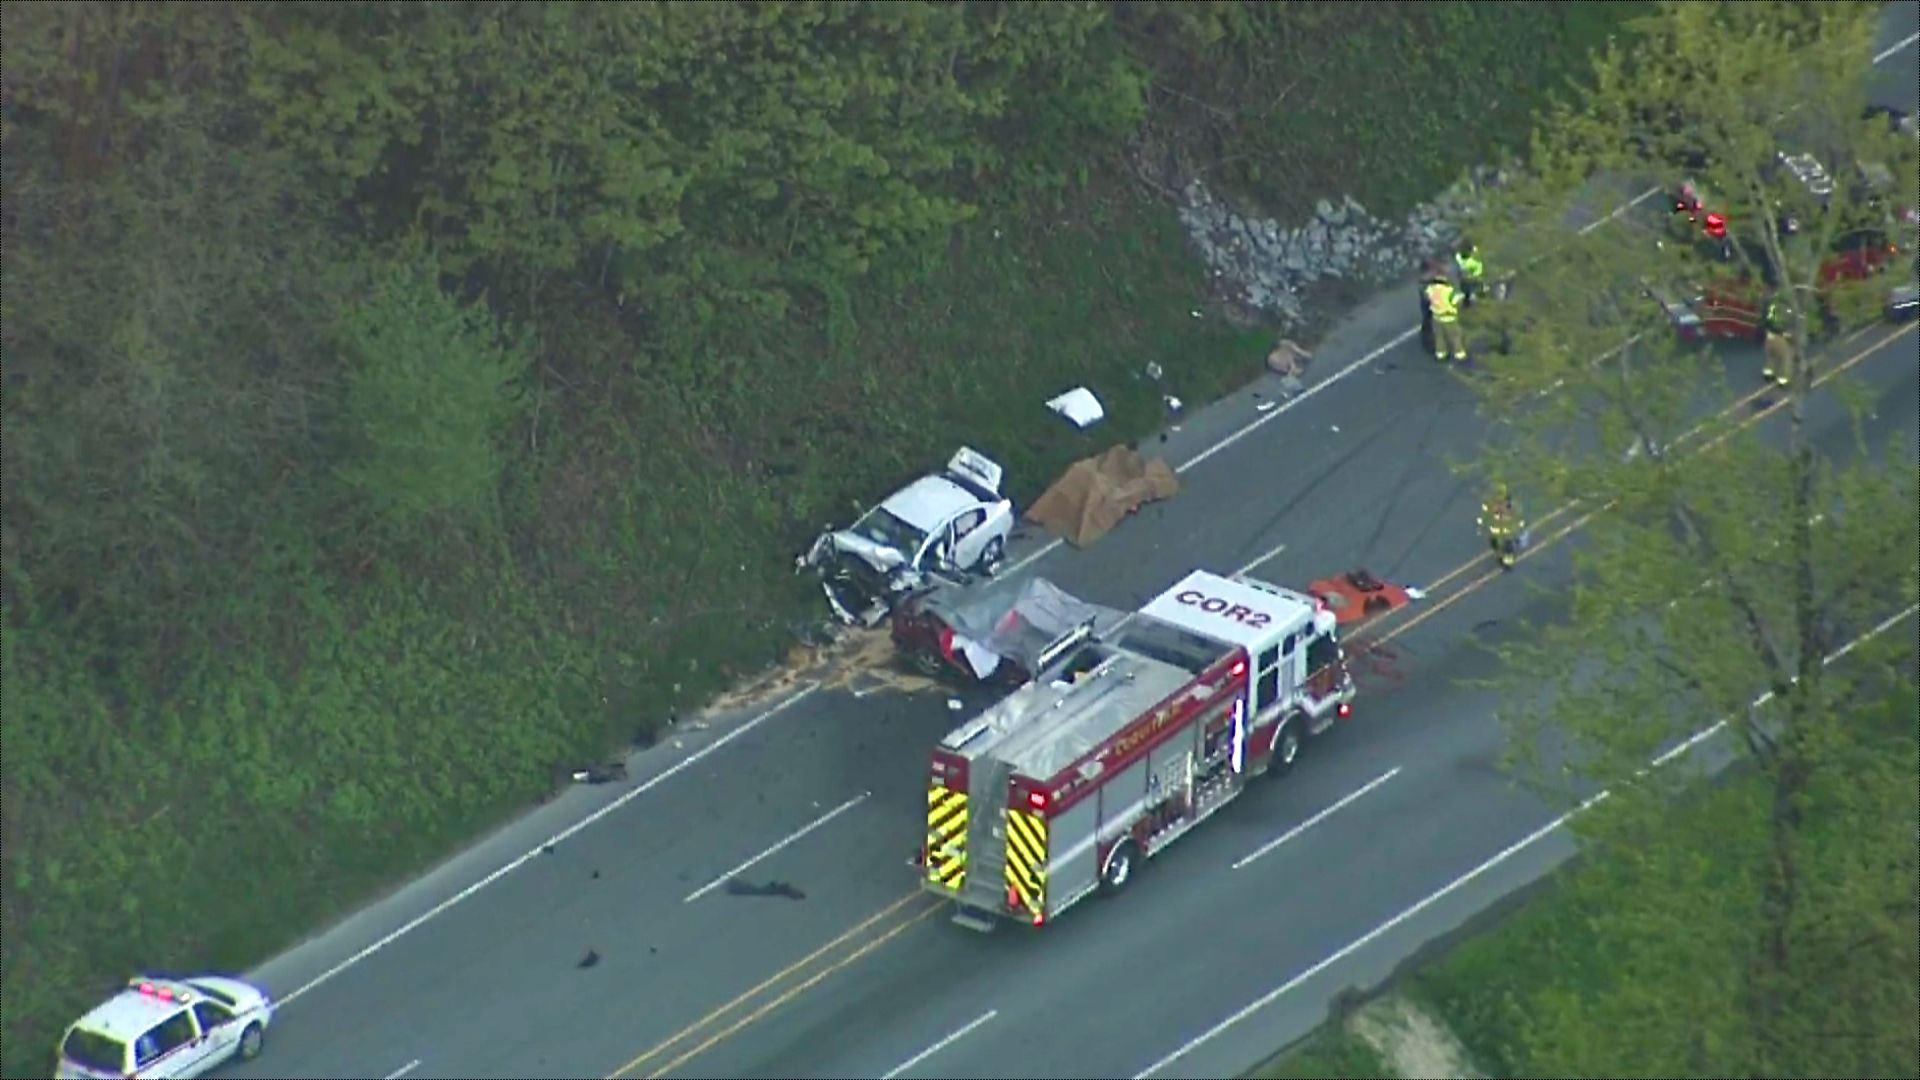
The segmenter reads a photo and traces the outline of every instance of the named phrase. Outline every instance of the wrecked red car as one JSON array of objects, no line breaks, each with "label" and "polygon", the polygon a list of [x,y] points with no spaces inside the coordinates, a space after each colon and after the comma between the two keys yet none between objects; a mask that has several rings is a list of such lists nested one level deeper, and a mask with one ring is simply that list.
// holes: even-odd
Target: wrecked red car
[{"label": "wrecked red car", "polygon": [[1023,580],[1000,579],[979,587],[938,586],[910,595],[893,612],[890,632],[896,648],[911,664],[935,676],[958,676],[966,682],[1005,687],[1021,686],[1076,644],[1113,627],[1126,616],[1117,610],[1080,600],[1042,578]]}]

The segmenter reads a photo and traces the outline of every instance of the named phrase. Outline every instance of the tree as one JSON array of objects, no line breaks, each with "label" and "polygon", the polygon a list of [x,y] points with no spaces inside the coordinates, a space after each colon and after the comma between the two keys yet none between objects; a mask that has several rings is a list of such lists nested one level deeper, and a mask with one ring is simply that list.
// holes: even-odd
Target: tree
[{"label": "tree", "polygon": [[[1567,506],[1555,528],[1584,520],[1587,537],[1576,562],[1571,619],[1505,650],[1517,753],[1541,765],[1546,732],[1566,741],[1560,764],[1582,789],[1605,785],[1618,796],[1585,827],[1595,845],[1616,850],[1658,840],[1647,815],[1682,796],[1686,771],[1642,771],[1662,749],[1724,715],[1741,757],[1766,786],[1758,823],[1720,819],[1730,838],[1758,829],[1753,845],[1729,841],[1726,858],[1753,860],[1731,873],[1754,890],[1743,955],[1736,1034],[1714,1046],[1708,1069],[1753,1076],[1886,1069],[1887,1040],[1858,1035],[1912,1024],[1879,1010],[1911,995],[1866,999],[1832,991],[1830,968],[1856,943],[1833,931],[1879,900],[1890,869],[1881,861],[1837,876],[1817,842],[1842,819],[1911,847],[1915,824],[1905,807],[1847,817],[1862,792],[1887,788],[1858,784],[1862,755],[1911,755],[1912,713],[1892,734],[1863,717],[1861,703],[1912,692],[1911,654],[1871,645],[1842,665],[1826,662],[1845,643],[1920,596],[1920,501],[1909,449],[1866,445],[1862,396],[1821,363],[1799,364],[1790,385],[1759,402],[1778,416],[1764,426],[1743,406],[1700,420],[1700,401],[1746,398],[1758,363],[1735,349],[1730,364],[1743,385],[1708,375],[1701,353],[1681,347],[1654,293],[1680,299],[1717,280],[1759,307],[1777,296],[1798,355],[1813,356],[1873,305],[1882,282],[1831,282],[1823,271],[1840,241],[1868,226],[1899,230],[1892,206],[1914,207],[1915,145],[1867,114],[1862,78],[1877,9],[1867,5],[1668,4],[1648,20],[1633,51],[1612,50],[1597,61],[1593,91],[1547,116],[1533,146],[1528,178],[1481,226],[1483,245],[1510,264],[1531,257],[1512,302],[1485,318],[1513,342],[1477,384],[1502,433],[1483,465],[1540,507]],[[1672,204],[1570,240],[1560,226],[1561,208],[1600,177],[1673,187],[1690,178],[1728,225],[1728,243],[1700,242],[1657,224]],[[1849,406],[1854,438],[1823,443],[1809,410],[1818,390]],[[1824,193],[1795,173],[1816,158],[1836,182]],[[1878,162],[1903,186],[1890,192],[1861,181]],[[1875,976],[1912,983],[1907,969]]]},{"label": "tree", "polygon": [[392,523],[410,524],[445,514],[462,515],[493,507],[504,459],[498,442],[524,399],[529,352],[523,342],[508,338],[481,303],[461,303],[441,289],[436,266],[423,246],[411,245],[373,271],[366,296],[342,310],[336,332],[346,358],[344,419],[351,448],[339,471],[344,481]]}]

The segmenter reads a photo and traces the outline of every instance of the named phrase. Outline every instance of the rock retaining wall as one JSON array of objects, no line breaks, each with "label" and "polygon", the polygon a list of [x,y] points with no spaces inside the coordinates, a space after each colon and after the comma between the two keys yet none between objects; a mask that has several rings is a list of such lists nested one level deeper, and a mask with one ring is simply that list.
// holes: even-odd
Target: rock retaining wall
[{"label": "rock retaining wall", "polygon": [[1385,284],[1415,270],[1424,258],[1445,254],[1488,190],[1502,185],[1508,178],[1502,171],[1483,167],[1429,203],[1421,204],[1400,223],[1376,218],[1350,196],[1337,203],[1322,198],[1310,222],[1287,228],[1274,219],[1251,219],[1240,214],[1196,178],[1185,187],[1179,217],[1210,271],[1233,298],[1286,328],[1303,322],[1305,296],[1313,286],[1329,279],[1349,279],[1365,284]]}]

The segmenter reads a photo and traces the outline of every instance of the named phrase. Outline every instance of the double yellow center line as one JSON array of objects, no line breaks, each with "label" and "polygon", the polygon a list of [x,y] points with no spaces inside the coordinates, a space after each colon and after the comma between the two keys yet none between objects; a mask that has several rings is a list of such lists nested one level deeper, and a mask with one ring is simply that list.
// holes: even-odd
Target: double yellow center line
[{"label": "double yellow center line", "polygon": [[[898,898],[848,930],[645,1051],[608,1075],[607,1080],[668,1074],[946,908],[946,903],[917,889]],[[1508,572],[1498,568],[1480,575],[1370,642],[1382,645],[1405,633]],[[1908,324],[1818,374],[1812,385],[1821,387],[1916,328]],[[1617,501],[1610,501],[1588,511],[1519,554],[1519,560],[1531,558],[1573,533]],[[1745,417],[1698,448],[1701,453],[1784,408],[1790,399],[1785,397]],[[1743,396],[1674,440],[1677,448],[1700,434],[1714,421],[1746,407],[1774,388],[1764,387]],[[1493,558],[1485,551],[1434,581],[1425,591],[1433,593]],[[1582,503],[1576,499],[1552,510],[1532,525],[1536,529],[1577,510]],[[1358,625],[1353,637],[1397,615],[1398,611],[1384,613]],[[1857,341],[1863,330],[1847,338]]]}]

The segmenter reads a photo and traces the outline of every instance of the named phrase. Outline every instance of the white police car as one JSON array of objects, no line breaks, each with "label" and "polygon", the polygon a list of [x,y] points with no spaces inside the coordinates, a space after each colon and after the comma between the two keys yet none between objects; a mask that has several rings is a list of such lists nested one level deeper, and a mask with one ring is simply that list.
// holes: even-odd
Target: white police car
[{"label": "white police car", "polygon": [[60,1080],[68,1078],[198,1078],[229,1059],[251,1060],[261,1052],[273,1005],[267,992],[237,979],[208,975],[183,978],[136,976],[124,989],[70,1026],[61,1042],[54,1076]]},{"label": "white police car", "polygon": [[1002,564],[1013,523],[1013,504],[1000,490],[1003,468],[977,451],[962,446],[953,456],[942,473],[917,479],[871,509],[847,529],[823,531],[796,563],[796,570],[815,569],[834,612],[844,624],[877,626],[902,597],[928,584],[931,574],[958,580],[965,575],[992,576]]}]

